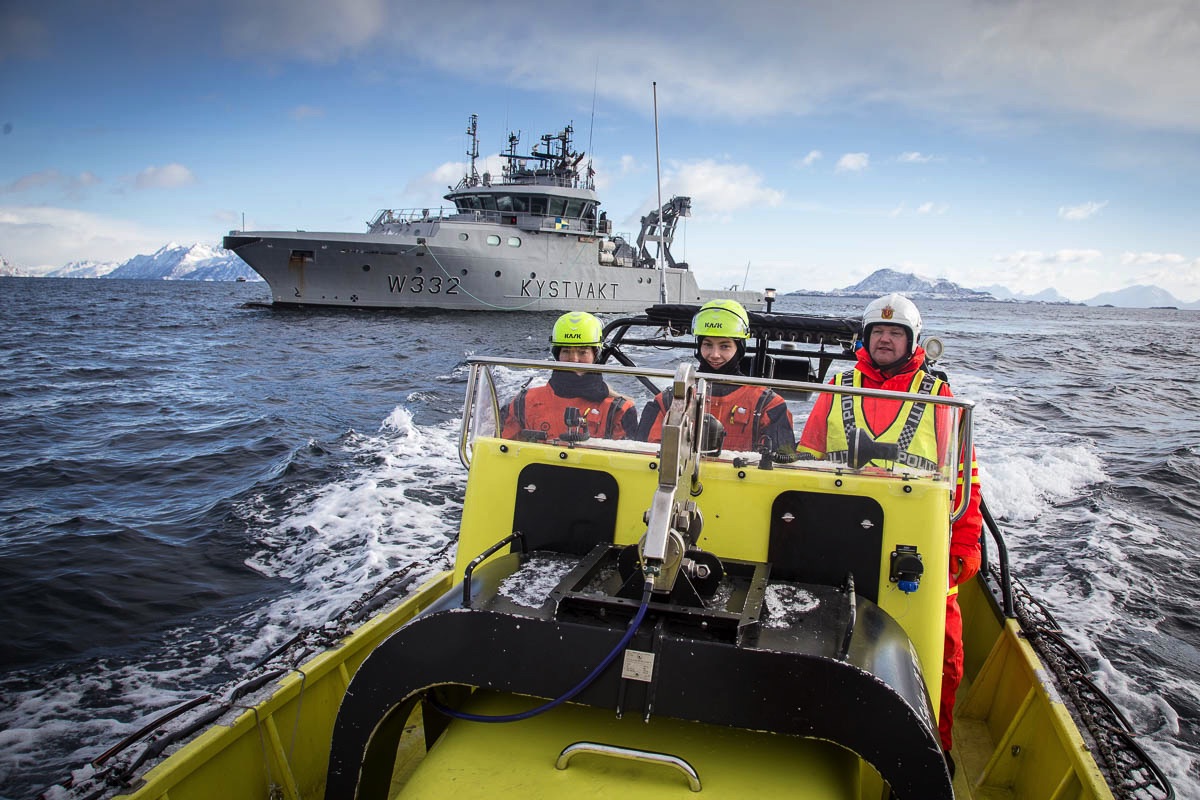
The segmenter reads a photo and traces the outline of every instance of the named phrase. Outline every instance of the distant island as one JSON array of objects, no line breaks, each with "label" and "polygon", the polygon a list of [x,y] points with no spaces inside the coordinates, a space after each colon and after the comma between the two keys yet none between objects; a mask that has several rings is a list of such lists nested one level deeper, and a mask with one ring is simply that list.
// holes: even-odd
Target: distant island
[{"label": "distant island", "polygon": [[831,291],[799,290],[787,293],[794,296],[877,297],[882,294],[897,292],[914,299],[929,299],[983,301],[995,302],[999,298],[988,292],[964,288],[948,280],[942,279],[931,281],[912,274],[888,268],[876,270],[865,279],[854,285]]},{"label": "distant island", "polygon": [[799,290],[786,293],[792,296],[873,297],[896,291],[913,299],[951,300],[983,302],[1011,302],[1108,307],[1200,310],[1200,303],[1185,303],[1159,287],[1138,285],[1112,292],[1103,293],[1082,302],[1072,302],[1053,289],[1048,289],[1035,295],[1021,295],[998,285],[974,289],[966,288],[945,279],[930,280],[889,268],[884,268],[876,271],[859,283],[831,291]]},{"label": "distant island", "polygon": [[[1155,309],[1161,310],[1200,309],[1200,303],[1185,303],[1159,287],[1139,285],[1101,294],[1080,303],[1070,301],[1051,288],[1033,295],[1022,295],[997,284],[971,290],[945,279],[931,280],[890,268],[882,268],[856,284],[832,291],[798,290],[785,293],[792,296],[873,297],[897,291],[914,299],[953,300],[975,302],[1011,302]],[[202,244],[182,245],[171,242],[150,255],[138,255],[123,262],[76,261],[48,271],[34,271],[11,264],[0,256],[0,277],[105,278],[155,280],[248,281],[261,282],[262,278],[234,253],[218,246]]]}]

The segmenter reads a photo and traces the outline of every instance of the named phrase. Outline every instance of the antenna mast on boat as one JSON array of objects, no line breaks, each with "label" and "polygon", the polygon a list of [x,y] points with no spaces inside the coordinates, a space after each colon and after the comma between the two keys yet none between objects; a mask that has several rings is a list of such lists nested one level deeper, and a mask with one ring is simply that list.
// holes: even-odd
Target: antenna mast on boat
[{"label": "antenna mast on boat", "polygon": [[662,209],[661,190],[661,172],[659,150],[659,138],[657,108],[657,101],[656,80],[652,84],[655,136],[656,164],[657,206],[659,219],[656,254],[656,262],[660,273],[659,294],[659,303],[667,304],[667,297],[665,281],[665,271],[662,256],[662,244],[663,228],[661,216]]},{"label": "antenna mast on boat", "polygon": [[471,146],[467,153],[470,158],[470,170],[468,178],[468,186],[477,186],[481,183],[479,174],[476,168],[476,162],[479,152],[477,133],[477,115],[473,113],[470,117],[467,133],[471,138]]},{"label": "antenna mast on boat", "polygon": [[589,134],[587,151],[588,155],[588,161],[586,173],[587,177],[583,188],[594,189],[594,172],[592,154],[596,100],[598,84],[598,74],[599,56],[597,58],[594,76],[593,98],[589,128]]}]

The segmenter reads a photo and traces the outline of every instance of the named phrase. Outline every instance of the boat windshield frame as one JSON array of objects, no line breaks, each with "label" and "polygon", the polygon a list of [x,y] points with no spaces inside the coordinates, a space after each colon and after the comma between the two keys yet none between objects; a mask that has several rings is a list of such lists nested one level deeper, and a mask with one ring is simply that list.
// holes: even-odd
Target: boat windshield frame
[{"label": "boat windshield frame", "polygon": [[[496,370],[534,371],[538,374],[520,383],[528,385],[539,376],[548,376],[552,371],[593,372],[608,376],[626,376],[637,381],[657,379],[669,388],[677,373],[667,369],[607,364],[568,363],[538,360],[478,356],[468,359],[469,374],[463,412],[460,422],[459,454],[461,462],[469,469],[475,440],[481,438],[501,438],[501,410],[511,398],[501,396],[502,389],[496,378]],[[952,413],[938,416],[946,420],[936,435],[946,441],[944,462],[935,470],[920,470],[895,462],[886,468],[870,464],[857,468],[846,463],[829,460],[783,459],[772,465],[779,469],[810,470],[905,480],[923,479],[944,482],[952,495],[960,474],[964,487],[952,512],[952,521],[957,521],[966,511],[972,483],[974,401],[956,397],[922,396],[922,402],[947,409]],[[717,383],[768,387],[789,400],[819,394],[848,395],[902,402],[912,402],[914,394],[886,390],[767,378],[738,377],[734,380],[700,372],[695,379],[695,402],[702,408],[712,385]],[[583,442],[553,441],[537,445],[570,449],[581,448],[639,453],[653,459],[660,450],[659,443],[594,438]],[[706,463],[721,462],[756,464],[764,457],[761,453],[724,451],[717,454],[698,453],[698,470]]]}]

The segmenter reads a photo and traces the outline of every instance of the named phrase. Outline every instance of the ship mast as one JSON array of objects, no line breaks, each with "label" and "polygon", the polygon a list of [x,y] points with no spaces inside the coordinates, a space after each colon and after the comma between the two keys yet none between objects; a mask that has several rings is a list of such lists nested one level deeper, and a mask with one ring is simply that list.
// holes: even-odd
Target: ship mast
[{"label": "ship mast", "polygon": [[466,132],[471,138],[471,146],[467,153],[470,158],[470,171],[467,180],[467,185],[472,187],[480,184],[480,176],[476,168],[476,161],[479,155],[479,150],[477,132],[477,115],[473,113],[470,117],[468,130]]}]

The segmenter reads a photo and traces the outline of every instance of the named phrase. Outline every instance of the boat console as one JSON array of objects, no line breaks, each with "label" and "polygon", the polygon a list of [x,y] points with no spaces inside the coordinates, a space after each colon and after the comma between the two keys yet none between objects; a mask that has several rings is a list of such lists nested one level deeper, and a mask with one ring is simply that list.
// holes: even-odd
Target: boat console
[{"label": "boat console", "polygon": [[[865,771],[903,797],[952,798],[930,697],[938,697],[945,597],[947,551],[957,459],[969,444],[969,402],[931,397],[947,407],[948,462],[928,472],[897,464],[885,468],[818,461],[779,463],[768,454],[723,452],[716,446],[703,408],[712,376],[701,376],[687,363],[673,371],[577,365],[570,368],[603,371],[607,380],[666,382],[671,400],[660,444],[594,439],[509,440],[498,435],[504,398],[496,387],[547,363],[473,358],[460,450],[469,471],[454,588],[368,656],[350,684],[334,729],[327,795],[364,797],[387,791],[405,721],[421,708],[430,753],[454,727],[543,717],[563,720],[562,748],[577,744],[563,708],[581,706],[644,726],[672,720],[784,737],[793,758],[843,764],[829,780],[843,789],[829,797],[858,797]],[[523,710],[492,716],[474,711],[491,696],[525,698]],[[750,378],[797,397],[833,390],[828,386]],[[670,758],[683,761],[700,782],[709,770],[683,747]],[[856,755],[848,761],[828,756],[829,742]],[[639,752],[621,737],[599,745]]]}]

